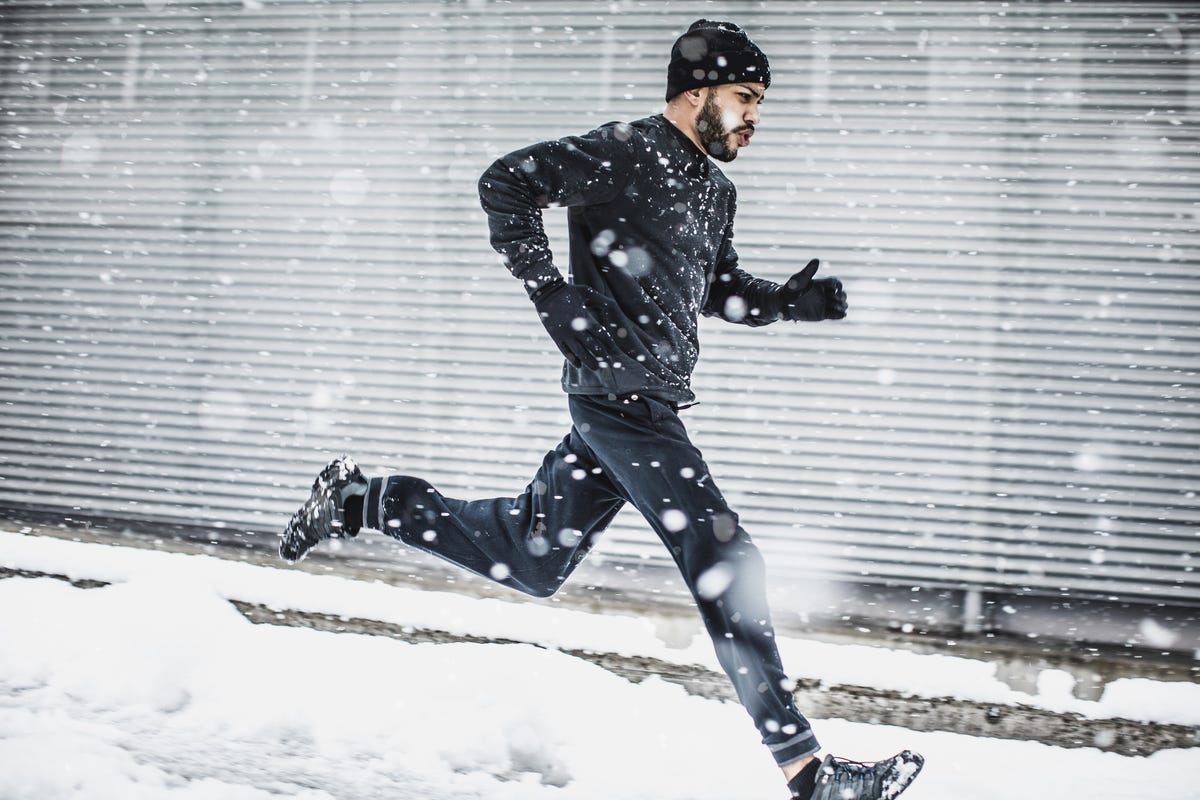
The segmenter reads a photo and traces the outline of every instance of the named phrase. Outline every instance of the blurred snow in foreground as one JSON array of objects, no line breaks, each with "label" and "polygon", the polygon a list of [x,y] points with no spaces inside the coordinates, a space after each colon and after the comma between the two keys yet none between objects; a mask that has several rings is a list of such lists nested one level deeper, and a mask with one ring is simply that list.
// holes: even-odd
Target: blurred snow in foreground
[{"label": "blurred snow in foreground", "polygon": [[[303,599],[339,614],[337,596],[370,589],[380,617],[452,615],[460,628],[494,628],[505,609],[522,626],[522,606],[186,556],[0,533],[0,566],[116,581],[110,586],[83,590],[50,578],[8,578],[0,584],[0,798],[7,800],[78,798],[205,800],[420,798],[691,800],[783,800],[783,784],[740,706],[697,698],[654,678],[638,686],[558,651],[526,645],[410,644],[386,638],[251,624],[225,599],[236,586],[238,598],[293,609]],[[823,720],[815,725],[827,749],[851,758],[876,759],[907,746],[927,754],[927,771],[905,798],[937,798],[1086,797],[1092,800],[1191,798],[1200,782],[1200,750],[1168,751],[1144,759],[1097,752]],[[549,639],[593,640],[599,650],[624,635],[627,649],[644,642],[637,622],[547,608],[543,630]],[[879,660],[880,677],[899,663],[886,656]]]}]

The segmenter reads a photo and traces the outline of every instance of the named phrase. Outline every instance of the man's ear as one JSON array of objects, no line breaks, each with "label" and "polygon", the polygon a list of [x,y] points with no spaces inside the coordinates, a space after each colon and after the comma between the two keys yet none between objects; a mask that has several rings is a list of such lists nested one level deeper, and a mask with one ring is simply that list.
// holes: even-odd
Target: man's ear
[{"label": "man's ear", "polygon": [[709,87],[700,87],[686,90],[682,94],[688,105],[694,108],[699,108],[704,105]]}]

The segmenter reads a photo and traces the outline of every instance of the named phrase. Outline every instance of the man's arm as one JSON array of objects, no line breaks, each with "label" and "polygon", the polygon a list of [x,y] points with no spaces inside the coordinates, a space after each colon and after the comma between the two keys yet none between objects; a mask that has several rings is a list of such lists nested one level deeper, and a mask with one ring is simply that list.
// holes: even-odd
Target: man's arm
[{"label": "man's arm", "polygon": [[738,255],[733,245],[733,222],[736,212],[736,192],[730,196],[729,216],[708,297],[701,312],[707,316],[715,316],[730,322],[756,327],[772,323],[780,318],[779,285],[772,281],[757,278],[740,268]]},{"label": "man's arm", "polygon": [[614,198],[624,186],[633,168],[630,146],[620,138],[632,135],[628,126],[609,125],[583,136],[543,142],[515,151],[496,160],[481,176],[478,185],[481,204],[488,217],[492,247],[503,257],[506,267],[521,281],[531,298],[564,280],[555,264],[543,223],[541,209],[549,207],[604,203]]},{"label": "man's arm", "polygon": [[502,255],[505,265],[522,283],[537,309],[542,324],[569,363],[595,369],[605,365],[617,349],[608,331],[598,324],[587,308],[583,291],[565,280],[560,270],[555,266],[540,211],[548,206],[600,204],[612,200],[624,187],[634,167],[630,145],[626,143],[632,132],[628,126],[610,124],[583,136],[539,143],[510,153],[494,162],[479,179],[480,202],[488,216],[492,246]]},{"label": "man's arm", "polygon": [[815,258],[783,284],[756,277],[740,268],[736,251],[732,244],[732,214],[707,300],[701,312],[708,316],[717,316],[727,321],[757,327],[782,319],[792,321],[814,321],[845,318],[847,309],[846,297],[841,282],[836,278],[812,279],[820,263]]},{"label": "man's arm", "polygon": [[707,316],[716,316],[727,321],[754,327],[770,324],[780,318],[781,304],[779,297],[780,286],[772,281],[755,277],[738,266],[738,256],[732,245],[731,234],[727,235],[705,306],[701,311]]}]

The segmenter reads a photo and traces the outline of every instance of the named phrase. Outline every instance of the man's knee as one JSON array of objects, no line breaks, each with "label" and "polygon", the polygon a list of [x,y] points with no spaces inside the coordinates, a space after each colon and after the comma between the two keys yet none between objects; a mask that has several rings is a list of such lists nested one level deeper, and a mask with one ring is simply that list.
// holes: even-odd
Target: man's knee
[{"label": "man's knee", "polygon": [[705,599],[715,599],[730,592],[740,595],[748,591],[753,595],[763,590],[765,579],[765,562],[758,548],[749,541],[733,541],[714,546],[700,547],[684,552],[681,566],[686,578],[698,594]]}]

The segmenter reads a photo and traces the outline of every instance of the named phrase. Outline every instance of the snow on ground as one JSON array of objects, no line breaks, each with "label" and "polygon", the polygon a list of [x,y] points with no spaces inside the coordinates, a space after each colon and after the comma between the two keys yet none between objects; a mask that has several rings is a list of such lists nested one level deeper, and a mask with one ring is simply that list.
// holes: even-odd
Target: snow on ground
[{"label": "snow on ground", "polygon": [[[546,606],[473,599],[189,556],[0,533],[0,566],[114,581],[110,586],[83,590],[50,578],[0,579],[0,784],[2,800],[136,798],[175,800],[482,798],[501,800],[684,800],[783,800],[782,782],[740,706],[688,696],[681,688],[654,679],[636,685],[563,653],[530,645],[410,644],[386,638],[251,624],[225,598],[376,618],[461,632],[484,632],[557,644],[707,661],[697,650],[668,651],[639,620],[601,617]],[[828,751],[855,758],[878,758],[908,746],[926,754],[929,766],[905,798],[939,800],[1063,797],[1094,800],[1195,798],[1200,779],[1200,750],[1168,751],[1146,758],[819,719],[815,725]],[[1141,681],[1127,685],[1121,703],[1158,708],[1175,699],[1174,718],[1200,715],[1192,686]],[[848,655],[823,657],[834,673],[842,660],[854,662],[859,675],[885,684],[891,671],[917,667],[898,653],[877,659],[874,674],[862,669],[863,656],[852,648]],[[953,684],[969,673],[944,658],[919,663]]]}]

